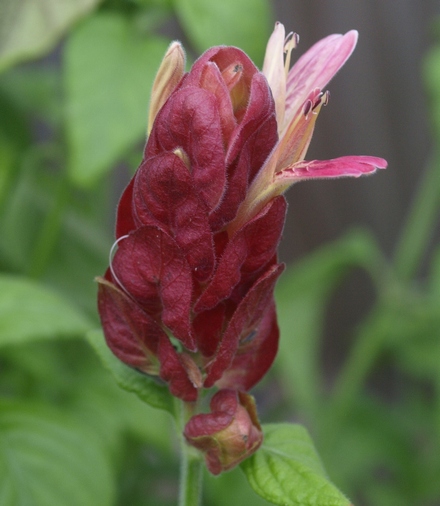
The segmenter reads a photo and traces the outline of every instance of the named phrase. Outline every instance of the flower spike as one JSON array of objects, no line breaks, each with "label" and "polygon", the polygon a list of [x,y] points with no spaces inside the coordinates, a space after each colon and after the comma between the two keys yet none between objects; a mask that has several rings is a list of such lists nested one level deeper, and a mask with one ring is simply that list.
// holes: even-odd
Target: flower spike
[{"label": "flower spike", "polygon": [[163,381],[172,395],[195,406],[203,390],[218,388],[211,400],[211,413],[195,413],[185,426],[184,435],[188,443],[203,452],[209,470],[215,474],[231,469],[258,449],[263,438],[253,398],[247,393],[270,369],[278,350],[279,332],[273,291],[285,265],[278,262],[277,249],[282,234],[287,206],[283,193],[295,182],[314,178],[357,177],[386,167],[386,161],[377,157],[349,156],[323,161],[305,159],[319,113],[330,97],[325,87],[354,50],[358,32],[330,36],[317,43],[290,68],[291,53],[298,43],[298,36],[292,32],[286,36],[283,24],[277,23],[268,44],[262,73],[239,48],[222,46],[210,48],[196,61],[188,73],[184,73],[185,56],[181,43],[173,42],[165,55],[153,85],[148,124],[149,135],[141,164],[124,191],[118,206],[116,225],[116,241],[110,252],[109,266],[103,278],[98,278],[98,308],[107,344],[116,357],[126,364]]}]

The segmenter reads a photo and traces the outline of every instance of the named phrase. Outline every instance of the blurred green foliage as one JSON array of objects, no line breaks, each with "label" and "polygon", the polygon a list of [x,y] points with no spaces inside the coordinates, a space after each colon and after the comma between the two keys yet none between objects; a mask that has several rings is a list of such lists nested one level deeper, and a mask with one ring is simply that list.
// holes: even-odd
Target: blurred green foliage
[{"label": "blurred green foliage", "polygon": [[[190,57],[217,43],[240,45],[260,64],[272,22],[269,4],[266,0],[173,0],[39,1],[8,0],[1,3],[0,22],[0,408],[0,505],[9,506],[166,505],[176,504],[178,464],[178,443],[172,429],[172,401],[157,384],[116,362],[102,345],[95,308],[94,275],[104,273],[112,240],[111,229],[114,204],[121,187],[119,166],[131,172],[140,160],[145,133],[149,92],[158,64],[168,44],[162,27],[171,19],[177,20],[190,44]],[[436,147],[393,259],[385,260],[373,237],[362,230],[353,231],[288,269],[277,290],[282,337],[281,350],[274,370],[256,391],[263,422],[293,419],[308,426],[331,479],[358,505],[434,505],[440,502],[440,251],[432,256],[429,277],[418,279],[418,269],[440,210],[440,43],[436,43],[425,60],[424,73]],[[353,332],[345,363],[330,386],[322,370],[322,344],[329,302],[335,290],[356,270],[363,270],[375,288],[376,302]],[[218,478],[207,476],[203,504],[215,506],[230,504],[269,505],[244,481],[242,470],[237,469]],[[399,387],[389,399],[371,380],[376,370],[384,367],[398,378]],[[242,466],[250,478],[262,465],[277,466],[271,459],[271,436],[267,448]],[[139,392],[151,404],[164,409],[156,410],[138,399]],[[281,393],[268,403],[278,385]],[[314,454],[305,435],[301,441]],[[90,343],[103,359],[103,368]]]}]

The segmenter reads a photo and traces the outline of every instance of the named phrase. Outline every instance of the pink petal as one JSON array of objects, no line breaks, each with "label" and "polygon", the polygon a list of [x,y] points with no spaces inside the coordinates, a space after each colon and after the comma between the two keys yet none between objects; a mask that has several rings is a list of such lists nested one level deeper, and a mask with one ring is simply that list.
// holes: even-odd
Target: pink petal
[{"label": "pink petal", "polygon": [[329,160],[321,160],[305,161],[299,162],[290,167],[278,172],[275,177],[275,185],[291,184],[297,181],[316,178],[358,177],[362,175],[374,173],[378,169],[385,169],[388,163],[382,158],[367,156],[347,156]]},{"label": "pink petal", "polygon": [[344,35],[336,34],[331,35],[321,40],[314,45],[302,56],[301,56],[289,72],[287,81],[286,112],[284,124],[288,124],[289,120],[303,104],[312,90],[316,88],[323,89],[345,63],[353,51],[356,45],[358,36],[358,31],[352,30]]}]

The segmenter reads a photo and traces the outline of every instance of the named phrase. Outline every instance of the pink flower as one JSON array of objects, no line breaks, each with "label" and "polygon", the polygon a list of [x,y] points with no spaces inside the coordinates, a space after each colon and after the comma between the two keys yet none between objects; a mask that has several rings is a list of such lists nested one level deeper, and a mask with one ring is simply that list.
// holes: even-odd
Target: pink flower
[{"label": "pink flower", "polygon": [[249,189],[246,198],[242,203],[232,229],[238,228],[275,196],[284,193],[294,182],[314,178],[333,178],[350,176],[355,177],[373,173],[378,169],[385,169],[388,163],[382,158],[367,156],[347,156],[330,160],[304,160],[313,134],[315,123],[322,106],[328,103],[329,93],[323,89],[348,59],[356,46],[358,35],[357,31],[353,30],[343,35],[334,34],[322,39],[311,48],[289,69],[291,53],[299,41],[299,37],[291,32],[286,38],[284,26],[277,22],[268,43],[263,68],[263,72],[267,78],[275,100],[279,140]]}]

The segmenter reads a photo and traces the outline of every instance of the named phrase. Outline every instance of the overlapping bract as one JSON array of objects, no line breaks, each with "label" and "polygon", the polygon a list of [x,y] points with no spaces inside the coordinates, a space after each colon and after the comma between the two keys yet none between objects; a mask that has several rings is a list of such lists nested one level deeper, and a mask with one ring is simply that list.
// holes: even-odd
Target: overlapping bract
[{"label": "overlapping bract", "polygon": [[277,263],[276,252],[284,222],[286,204],[283,196],[275,197],[238,230],[230,234],[227,225],[234,219],[251,183],[278,140],[274,102],[266,79],[242,51],[231,47],[218,47],[207,51],[181,79],[157,114],[145,149],[143,161],[121,198],[117,216],[117,251],[99,288],[99,309],[108,346],[122,361],[147,373],[159,375],[166,382],[174,395],[186,401],[195,401],[200,388],[209,388],[216,384],[224,388],[248,390],[266,373],[276,355],[278,335],[272,289],[283,267]]}]

